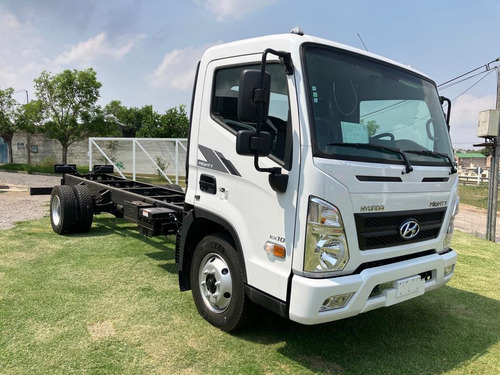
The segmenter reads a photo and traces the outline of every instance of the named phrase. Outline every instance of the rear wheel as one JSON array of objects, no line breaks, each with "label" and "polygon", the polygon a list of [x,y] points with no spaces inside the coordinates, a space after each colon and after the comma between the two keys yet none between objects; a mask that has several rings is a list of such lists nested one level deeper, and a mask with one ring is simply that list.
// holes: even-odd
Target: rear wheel
[{"label": "rear wheel", "polygon": [[93,200],[92,195],[89,188],[85,185],[73,185],[72,188],[76,198],[78,205],[79,210],[78,215],[78,224],[75,229],[77,233],[85,233],[89,231],[91,227],[93,219],[94,209],[94,204]]},{"label": "rear wheel", "polygon": [[254,314],[254,305],[247,297],[244,290],[244,270],[239,255],[226,236],[219,234],[206,236],[198,245],[193,256],[190,273],[192,293],[195,304],[199,312],[208,322],[224,331],[233,331],[249,323]]},{"label": "rear wheel", "polygon": [[76,229],[78,222],[78,204],[75,195],[71,186],[62,185],[60,186],[56,186],[52,189],[50,204],[50,211],[51,223],[53,231],[58,234],[66,234],[73,233]]}]

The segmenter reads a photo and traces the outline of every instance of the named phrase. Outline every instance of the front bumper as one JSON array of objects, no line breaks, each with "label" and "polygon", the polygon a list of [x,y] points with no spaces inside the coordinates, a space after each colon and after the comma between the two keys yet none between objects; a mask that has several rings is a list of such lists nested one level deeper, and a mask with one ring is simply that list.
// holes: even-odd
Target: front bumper
[{"label": "front bumper", "polygon": [[[435,289],[449,281],[453,275],[455,269],[445,277],[444,273],[445,267],[456,265],[457,253],[452,250],[444,254],[434,254],[378,267],[366,269],[359,274],[326,279],[314,279],[293,275],[291,289],[289,316],[291,320],[304,324],[315,324],[328,322],[345,318],[378,308],[388,306],[414,298],[430,290]],[[383,290],[381,294],[369,297],[376,286],[421,274],[430,272],[432,277],[424,283],[422,288],[400,296],[395,287]],[[329,297],[348,293],[354,293],[345,307],[327,311],[320,311],[323,302]]]}]

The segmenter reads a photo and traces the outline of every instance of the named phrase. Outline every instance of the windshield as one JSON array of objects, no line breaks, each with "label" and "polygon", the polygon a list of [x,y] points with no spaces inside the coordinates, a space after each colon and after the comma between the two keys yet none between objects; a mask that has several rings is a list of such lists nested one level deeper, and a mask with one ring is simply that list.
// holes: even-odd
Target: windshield
[{"label": "windshield", "polygon": [[304,48],[304,57],[311,108],[311,117],[313,151],[315,156],[374,162],[419,165],[449,165],[452,159],[450,139],[436,89],[433,83],[418,75],[379,61],[331,48],[310,44]]}]

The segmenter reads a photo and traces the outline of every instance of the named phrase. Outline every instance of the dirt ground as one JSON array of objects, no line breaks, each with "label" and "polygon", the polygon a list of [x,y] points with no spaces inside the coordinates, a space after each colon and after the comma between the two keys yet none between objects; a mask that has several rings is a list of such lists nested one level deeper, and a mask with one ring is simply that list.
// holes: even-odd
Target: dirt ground
[{"label": "dirt ground", "polygon": [[56,176],[51,176],[31,175],[19,173],[0,172],[0,230],[11,229],[16,222],[41,218],[49,214],[49,196],[29,196],[29,187],[43,187],[54,186],[60,183],[60,177]]}]

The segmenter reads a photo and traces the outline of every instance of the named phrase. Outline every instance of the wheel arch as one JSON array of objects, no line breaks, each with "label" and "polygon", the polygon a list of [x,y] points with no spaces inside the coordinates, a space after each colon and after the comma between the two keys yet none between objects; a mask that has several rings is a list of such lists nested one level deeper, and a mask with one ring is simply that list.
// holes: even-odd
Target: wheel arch
[{"label": "wheel arch", "polygon": [[182,229],[176,248],[176,259],[179,275],[179,285],[181,291],[186,291],[191,289],[189,275],[193,253],[198,243],[205,237],[212,234],[219,233],[225,234],[238,253],[244,270],[244,281],[246,284],[246,269],[242,246],[237,232],[231,223],[219,216],[202,209],[192,207],[185,212],[183,220]]}]

